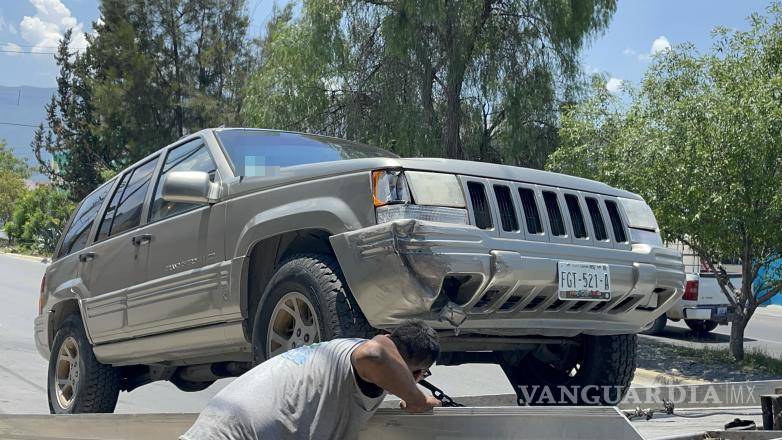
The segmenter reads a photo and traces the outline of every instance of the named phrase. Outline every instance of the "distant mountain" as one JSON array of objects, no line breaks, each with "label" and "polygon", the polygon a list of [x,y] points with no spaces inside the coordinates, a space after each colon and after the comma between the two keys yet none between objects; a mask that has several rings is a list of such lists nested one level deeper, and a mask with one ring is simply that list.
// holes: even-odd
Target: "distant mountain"
[{"label": "distant mountain", "polygon": [[[38,165],[30,146],[36,126],[45,119],[45,106],[50,100],[52,95],[56,92],[56,88],[44,88],[24,86],[16,87],[0,86],[0,139],[4,139],[9,147],[13,148],[16,155],[25,158],[30,165]],[[40,180],[42,176],[34,176],[34,180]]]}]

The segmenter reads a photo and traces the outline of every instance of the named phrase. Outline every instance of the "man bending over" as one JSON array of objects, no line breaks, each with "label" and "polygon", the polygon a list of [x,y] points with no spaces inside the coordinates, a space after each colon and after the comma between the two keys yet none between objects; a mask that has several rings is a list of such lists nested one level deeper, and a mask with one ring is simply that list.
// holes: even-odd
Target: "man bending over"
[{"label": "man bending over", "polygon": [[310,439],[354,439],[380,405],[387,391],[402,399],[401,407],[410,413],[424,412],[441,404],[438,400],[422,393],[416,384],[425,374],[438,357],[440,349],[436,332],[421,320],[406,321],[389,335],[379,335],[370,340],[362,339],[337,339],[305,346],[286,352],[266,361],[239,377],[211,399],[194,424],[180,439],[185,440],[217,439],[221,440]]}]

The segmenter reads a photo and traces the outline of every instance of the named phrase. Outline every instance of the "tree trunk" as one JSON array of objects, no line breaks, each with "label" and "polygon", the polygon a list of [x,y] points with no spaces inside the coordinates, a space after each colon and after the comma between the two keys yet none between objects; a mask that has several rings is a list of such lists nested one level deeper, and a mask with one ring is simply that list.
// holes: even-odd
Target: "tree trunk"
[{"label": "tree trunk", "polygon": [[463,154],[460,142],[460,106],[461,102],[460,97],[460,92],[457,90],[449,89],[447,92],[447,102],[444,139],[446,157],[453,159],[463,159]]},{"label": "tree trunk", "polygon": [[730,351],[736,360],[742,361],[745,355],[744,348],[744,337],[745,329],[751,315],[752,314],[745,314],[742,312],[738,312],[731,324],[730,343]]}]

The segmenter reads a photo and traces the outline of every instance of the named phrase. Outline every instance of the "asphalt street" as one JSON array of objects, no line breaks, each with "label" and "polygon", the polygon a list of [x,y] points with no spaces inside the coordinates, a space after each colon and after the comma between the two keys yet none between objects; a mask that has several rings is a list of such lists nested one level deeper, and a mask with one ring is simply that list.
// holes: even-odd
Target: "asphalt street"
[{"label": "asphalt street", "polygon": [[[751,319],[745,331],[745,350],[756,348],[782,359],[782,307],[776,306],[766,308],[758,308],[755,314]],[[669,320],[663,333],[657,336],[644,336],[658,341],[698,347],[723,348],[729,348],[730,325],[720,325],[707,336],[701,337],[695,335],[683,321],[675,322]]]}]

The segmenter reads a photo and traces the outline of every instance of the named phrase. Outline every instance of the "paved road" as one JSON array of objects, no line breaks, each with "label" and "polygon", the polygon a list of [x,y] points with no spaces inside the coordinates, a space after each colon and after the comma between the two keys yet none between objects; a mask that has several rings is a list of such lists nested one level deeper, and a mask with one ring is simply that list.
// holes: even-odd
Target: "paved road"
[{"label": "paved road", "polygon": [[[750,321],[745,332],[745,349],[756,348],[782,359],[782,307],[773,306],[768,308],[759,308]],[[722,348],[729,348],[730,325],[718,326],[712,333],[705,337],[699,337],[692,333],[683,321],[675,322],[669,320],[665,330],[661,335],[648,337],[662,342],[686,344],[699,347]]]},{"label": "paved road", "polygon": [[[38,290],[45,265],[37,261],[0,254],[0,337],[0,413],[48,413],[46,390],[47,363],[36,351],[32,337],[34,317],[37,313]],[[199,412],[207,400],[232,380],[222,379],[204,391],[193,393],[181,392],[168,382],[156,382],[139,388],[129,393],[121,392],[116,412],[125,413],[170,412]],[[468,365],[456,367],[434,367],[432,382],[446,389],[448,393],[454,396],[474,394],[501,394],[514,392],[497,365]]]}]

